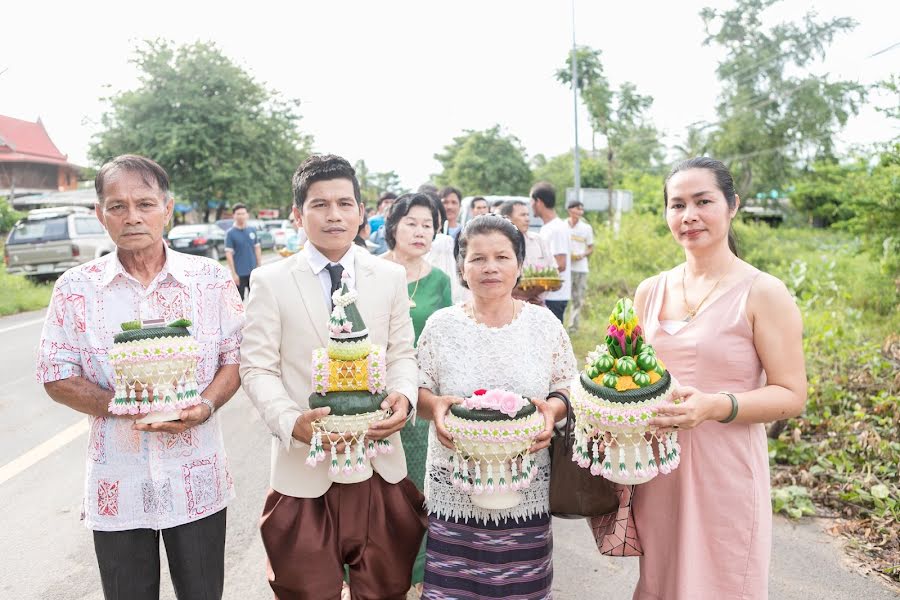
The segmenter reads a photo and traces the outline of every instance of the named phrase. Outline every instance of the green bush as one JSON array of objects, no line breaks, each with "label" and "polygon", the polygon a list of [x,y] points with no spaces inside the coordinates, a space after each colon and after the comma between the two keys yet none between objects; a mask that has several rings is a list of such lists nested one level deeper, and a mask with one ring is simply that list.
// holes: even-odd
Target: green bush
[{"label": "green bush", "polygon": [[25,216],[24,214],[12,208],[7,198],[0,198],[0,233],[5,233],[11,230],[17,221]]},{"label": "green bush", "polygon": [[8,275],[4,269],[0,269],[0,288],[4,291],[0,296],[0,317],[26,311],[39,310],[48,307],[53,287],[50,283],[35,284],[22,276]]}]

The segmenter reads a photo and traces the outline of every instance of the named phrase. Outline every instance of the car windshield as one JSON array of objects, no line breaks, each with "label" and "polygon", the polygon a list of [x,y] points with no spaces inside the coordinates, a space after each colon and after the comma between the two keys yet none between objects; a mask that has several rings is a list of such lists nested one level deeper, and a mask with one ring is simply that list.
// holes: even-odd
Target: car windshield
[{"label": "car windshield", "polygon": [[96,217],[91,216],[89,217],[76,217],[74,221],[75,232],[80,235],[101,235],[105,233],[105,231],[102,225]]},{"label": "car windshield", "polygon": [[16,244],[36,243],[68,239],[67,224],[67,216],[56,217],[44,219],[26,220],[15,227],[11,233],[7,243],[11,245]]},{"label": "car windshield", "polygon": [[173,227],[168,234],[169,237],[180,237],[195,236],[207,233],[207,225],[184,225]]}]

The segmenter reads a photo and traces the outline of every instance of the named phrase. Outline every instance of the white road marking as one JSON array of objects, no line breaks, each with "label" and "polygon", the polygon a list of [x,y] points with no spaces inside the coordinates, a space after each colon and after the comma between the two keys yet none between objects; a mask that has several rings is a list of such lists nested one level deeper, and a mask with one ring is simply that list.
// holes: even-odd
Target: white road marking
[{"label": "white road marking", "polygon": [[72,441],[84,434],[88,431],[88,421],[85,417],[39,445],[0,467],[0,486],[4,483],[50,455]]},{"label": "white road marking", "polygon": [[0,329],[0,334],[7,332],[27,327],[44,322],[45,318],[41,318],[32,320],[20,323],[7,327]]}]

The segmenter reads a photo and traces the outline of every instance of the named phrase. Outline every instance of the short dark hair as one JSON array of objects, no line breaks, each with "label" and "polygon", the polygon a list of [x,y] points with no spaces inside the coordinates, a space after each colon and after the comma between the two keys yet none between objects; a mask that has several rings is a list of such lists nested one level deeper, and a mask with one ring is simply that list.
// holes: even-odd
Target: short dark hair
[{"label": "short dark hair", "polygon": [[246,205],[242,203],[238,203],[232,206],[232,215],[236,212],[241,209],[249,211]]},{"label": "short dark hair", "polygon": [[360,190],[359,183],[353,168],[347,160],[339,156],[330,154],[311,155],[299,165],[292,179],[293,200],[296,207],[301,211],[310,186],[315,182],[337,179],[349,179],[353,186],[354,198],[358,205],[360,201]]},{"label": "short dark hair", "polygon": [[392,200],[396,200],[398,196],[394,193],[389,191],[382,194],[379,198],[377,202],[377,208],[380,209],[382,205],[385,201]]},{"label": "short dark hair", "polygon": [[550,209],[555,208],[556,200],[556,194],[554,186],[551,183],[542,181],[537,183],[531,188],[530,197],[533,199],[541,200],[546,207]]},{"label": "short dark hair", "polygon": [[475,202],[484,202],[486,207],[488,207],[489,206],[487,200],[483,197],[479,196],[475,196],[471,201],[471,205],[474,209]]},{"label": "short dark hair", "polygon": [[438,196],[438,188],[433,183],[428,182],[421,184],[417,190],[417,192],[422,193],[429,193],[435,196]]},{"label": "short dark hair", "polygon": [[451,194],[456,194],[457,198],[461,203],[463,196],[460,190],[454,187],[450,186],[446,186],[440,190],[439,194],[439,198],[442,200]]},{"label": "short dark hair", "polygon": [[104,163],[95,177],[95,190],[99,203],[104,202],[103,193],[106,180],[114,171],[125,171],[139,175],[144,183],[150,188],[154,184],[164,196],[168,199],[169,178],[165,170],[156,162],[143,156],[131,154],[124,154],[113,158]]},{"label": "short dark hair", "polygon": [[[683,160],[676,164],[665,178],[663,190],[664,198],[664,207],[668,206],[668,192],[667,187],[670,180],[676,173],[692,169],[703,169],[711,171],[715,178],[717,187],[724,195],[728,208],[733,210],[736,204],[736,194],[733,176],[728,168],[723,162],[709,157],[702,156]],[[732,227],[729,225],[728,240],[729,249],[739,257],[737,239]]]},{"label": "short dark hair", "polygon": [[403,217],[407,216],[410,211],[413,207],[419,206],[427,208],[430,212],[432,216],[433,228],[433,240],[440,227],[439,217],[439,213],[435,205],[428,195],[419,193],[409,193],[403,195],[397,199],[386,218],[384,225],[385,229],[385,240],[388,247],[393,250],[396,244],[396,229]]},{"label": "short dark hair", "polygon": [[500,209],[500,215],[506,218],[511,217],[513,210],[515,206],[522,206],[528,209],[528,206],[526,202],[521,200],[510,200],[502,202]]},{"label": "short dark hair", "polygon": [[474,237],[494,233],[500,233],[509,239],[515,252],[518,265],[523,266],[526,251],[525,238],[510,220],[498,215],[488,214],[471,220],[463,228],[457,238],[454,248],[454,255],[461,282],[464,287],[468,288],[468,284],[461,278],[469,240]]},{"label": "short dark hair", "polygon": [[439,222],[438,229],[442,228],[444,223],[447,221],[447,217],[446,210],[435,192],[420,192],[428,197],[437,211],[439,216]]}]

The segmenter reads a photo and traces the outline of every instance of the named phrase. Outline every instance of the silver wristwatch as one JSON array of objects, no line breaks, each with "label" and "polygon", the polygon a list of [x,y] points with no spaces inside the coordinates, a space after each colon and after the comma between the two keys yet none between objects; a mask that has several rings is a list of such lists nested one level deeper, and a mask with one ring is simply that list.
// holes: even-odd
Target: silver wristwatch
[{"label": "silver wristwatch", "polygon": [[211,400],[201,397],[200,399],[200,403],[205,405],[210,409],[210,413],[208,418],[212,416],[214,414],[215,410],[215,406],[213,402]]}]

